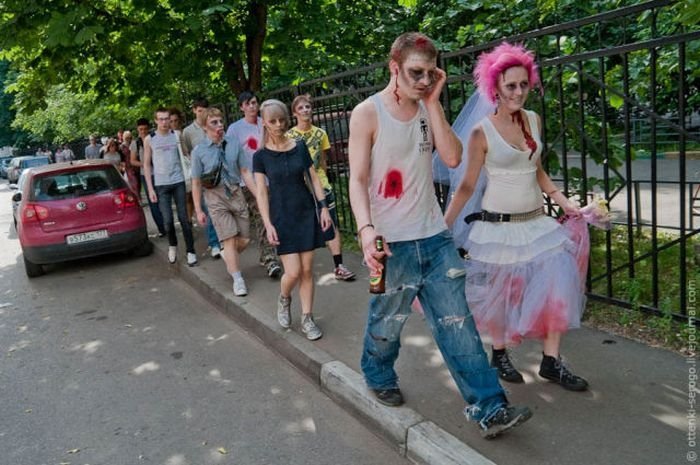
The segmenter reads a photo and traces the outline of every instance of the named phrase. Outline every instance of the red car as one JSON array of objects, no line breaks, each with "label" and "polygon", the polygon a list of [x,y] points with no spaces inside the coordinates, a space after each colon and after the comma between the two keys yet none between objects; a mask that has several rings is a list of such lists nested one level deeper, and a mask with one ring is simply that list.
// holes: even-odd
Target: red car
[{"label": "red car", "polygon": [[20,191],[14,194],[12,201],[18,203],[16,213],[16,226],[23,253],[26,274],[31,278],[44,274],[43,265],[111,253],[128,251],[138,256],[151,254],[153,246],[148,238],[145,218],[137,196],[133,193],[115,167],[109,162],[101,160],[82,160],[33,168],[26,173]]}]

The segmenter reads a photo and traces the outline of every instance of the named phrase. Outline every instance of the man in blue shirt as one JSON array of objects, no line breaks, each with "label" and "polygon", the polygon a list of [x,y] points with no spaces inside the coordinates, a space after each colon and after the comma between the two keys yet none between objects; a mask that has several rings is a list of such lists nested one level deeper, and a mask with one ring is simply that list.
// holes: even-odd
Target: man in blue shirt
[{"label": "man in blue shirt", "polygon": [[239,253],[243,251],[250,241],[250,221],[247,203],[240,185],[242,180],[251,192],[255,192],[255,184],[237,139],[224,136],[223,114],[216,108],[207,108],[206,113],[206,123],[204,127],[207,137],[195,147],[192,153],[192,163],[191,172],[193,197],[197,218],[201,225],[205,225],[207,220],[206,215],[201,207],[203,194],[213,224],[223,249],[222,255],[228,271],[233,279],[233,291],[236,296],[247,296],[247,288],[241,273],[239,263]]}]

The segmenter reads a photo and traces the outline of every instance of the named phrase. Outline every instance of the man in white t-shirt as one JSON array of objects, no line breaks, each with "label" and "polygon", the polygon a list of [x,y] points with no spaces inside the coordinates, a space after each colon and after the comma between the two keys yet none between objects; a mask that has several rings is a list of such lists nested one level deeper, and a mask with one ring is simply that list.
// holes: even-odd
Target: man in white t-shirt
[{"label": "man in white t-shirt", "polygon": [[[226,132],[226,136],[236,138],[241,146],[246,157],[245,166],[252,171],[252,161],[254,153],[261,148],[262,140],[262,120],[258,115],[259,105],[255,94],[249,91],[244,91],[238,96],[239,107],[244,117],[230,125]],[[269,277],[276,278],[281,275],[281,265],[275,249],[268,241],[263,222],[254,196],[246,186],[242,186],[250,211],[251,235],[258,238],[259,256],[259,263],[266,268]]]}]

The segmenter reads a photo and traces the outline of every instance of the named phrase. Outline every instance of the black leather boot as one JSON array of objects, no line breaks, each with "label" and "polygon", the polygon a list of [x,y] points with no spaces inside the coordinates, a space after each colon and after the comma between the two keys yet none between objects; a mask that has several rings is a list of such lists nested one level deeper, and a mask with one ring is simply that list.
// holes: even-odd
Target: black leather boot
[{"label": "black leather boot", "polygon": [[507,351],[503,349],[498,350],[493,348],[492,353],[491,366],[497,368],[500,379],[513,383],[523,383],[524,380],[521,374],[516,370],[512,364]]},{"label": "black leather boot", "polygon": [[539,371],[540,376],[552,382],[558,383],[565,389],[573,391],[584,391],[588,389],[588,383],[584,378],[574,375],[562,362],[560,357],[556,358],[548,356],[543,353],[543,357]]}]

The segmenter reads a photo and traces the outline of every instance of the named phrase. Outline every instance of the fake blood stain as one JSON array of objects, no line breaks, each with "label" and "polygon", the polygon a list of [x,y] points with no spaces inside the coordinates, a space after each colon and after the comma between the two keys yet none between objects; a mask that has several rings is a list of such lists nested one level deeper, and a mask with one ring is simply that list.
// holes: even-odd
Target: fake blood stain
[{"label": "fake blood stain", "polygon": [[386,175],[383,181],[380,186],[380,193],[386,198],[400,198],[403,193],[403,184],[402,175],[400,171],[396,170],[390,170]]},{"label": "fake blood stain", "polygon": [[258,141],[253,137],[249,137],[246,143],[250,150],[257,150],[258,148]]}]

